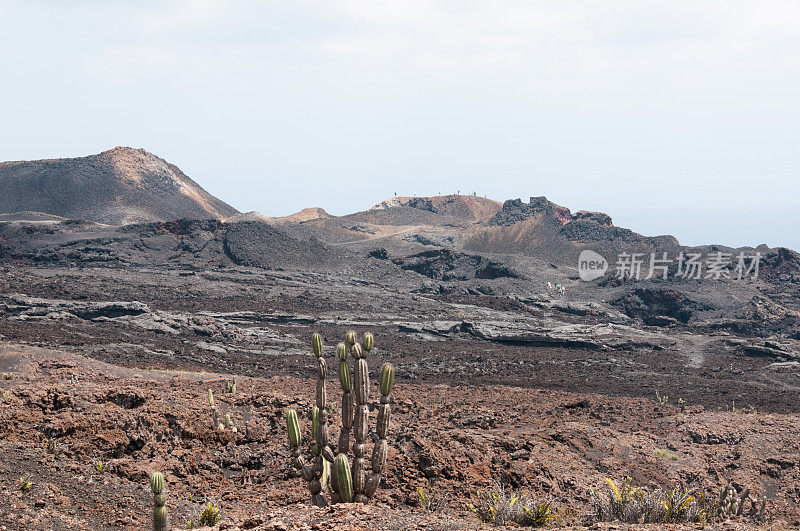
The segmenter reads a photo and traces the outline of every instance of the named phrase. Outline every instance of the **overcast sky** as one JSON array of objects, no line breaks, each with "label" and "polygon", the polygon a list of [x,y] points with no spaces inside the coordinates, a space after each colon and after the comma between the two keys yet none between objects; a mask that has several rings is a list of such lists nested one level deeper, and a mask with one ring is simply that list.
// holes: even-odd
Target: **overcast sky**
[{"label": "overcast sky", "polygon": [[320,206],[335,214],[364,209],[389,196],[477,191],[497,200],[542,195],[573,209],[606,210],[618,224],[646,234],[674,233],[683,243],[767,244],[800,248],[800,1],[784,1],[485,1],[274,1],[163,2],[0,0],[0,161],[86,155],[121,145],[143,147],[174,163],[211,192],[242,211],[257,210],[268,215],[284,215],[308,206]]}]

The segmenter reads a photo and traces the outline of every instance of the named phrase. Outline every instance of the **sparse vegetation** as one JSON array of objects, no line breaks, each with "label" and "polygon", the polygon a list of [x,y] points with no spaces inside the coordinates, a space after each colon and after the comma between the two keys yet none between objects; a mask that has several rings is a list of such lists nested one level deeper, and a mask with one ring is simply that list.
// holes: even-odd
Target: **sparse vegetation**
[{"label": "sparse vegetation", "polygon": [[[394,370],[391,364],[383,364],[380,377],[380,404],[378,408],[376,431],[378,439],[375,443],[371,459],[371,474],[367,472],[366,443],[368,432],[367,421],[369,416],[368,397],[370,388],[367,358],[375,343],[372,334],[366,332],[360,344],[355,332],[347,332],[346,341],[337,345],[337,354],[339,358],[339,379],[342,390],[342,426],[338,443],[338,455],[334,457],[334,447],[329,442],[327,396],[326,390],[327,364],[322,355],[323,350],[322,337],[318,334],[312,335],[312,350],[317,359],[316,404],[312,412],[312,444],[313,464],[307,464],[300,451],[301,435],[298,416],[295,410],[290,409],[287,413],[287,426],[289,443],[292,449],[292,463],[306,481],[315,505],[324,506],[328,504],[325,492],[330,485],[332,501],[353,501],[362,503],[373,496],[379,485],[386,465],[388,450],[387,434],[391,410],[390,397],[394,379]],[[348,346],[354,362],[354,379],[347,360]],[[353,453],[352,465],[347,453],[352,446]],[[350,444],[351,430],[354,437],[354,444]],[[330,474],[331,464],[335,467],[334,473]]]},{"label": "sparse vegetation", "polygon": [[449,495],[443,494],[437,492],[429,493],[423,487],[419,486],[417,488],[417,493],[419,498],[420,506],[425,512],[438,512],[446,508],[449,502]]},{"label": "sparse vegetation", "polygon": [[28,474],[20,477],[19,480],[19,487],[22,492],[26,492],[30,491],[33,486],[33,482],[30,479]]},{"label": "sparse vegetation", "polygon": [[595,510],[595,516],[598,521],[615,521],[634,524],[657,523],[699,523],[704,524],[718,518],[728,518],[742,515],[746,503],[750,504],[749,515],[763,517],[766,505],[766,496],[762,500],[761,506],[750,494],[750,489],[745,489],[741,494],[729,483],[721,490],[718,500],[710,499],[701,491],[680,486],[665,489],[661,488],[651,489],[635,486],[631,478],[627,478],[618,484],[611,479],[605,478],[609,491],[608,496],[601,495],[594,489],[590,490]]},{"label": "sparse vegetation", "polygon": [[61,449],[57,442],[53,439],[47,439],[45,442],[45,448],[47,453],[57,457],[61,453]]},{"label": "sparse vegetation", "polygon": [[98,459],[95,464],[95,469],[98,473],[103,474],[105,471],[105,463],[100,459]]},{"label": "sparse vegetation", "polygon": [[198,518],[197,525],[201,527],[203,526],[214,527],[219,523],[220,517],[220,508],[209,501],[204,507],[200,513]]},{"label": "sparse vegetation", "polygon": [[476,502],[468,504],[468,508],[484,522],[496,525],[503,525],[514,524],[525,527],[543,527],[551,523],[557,516],[552,501],[537,500],[526,491],[518,491],[507,488],[502,482],[495,482],[492,487],[478,492]]},{"label": "sparse vegetation", "polygon": [[233,376],[233,378],[229,380],[227,378],[225,381],[225,393],[228,394],[235,394],[236,392],[236,376]]},{"label": "sparse vegetation", "polygon": [[662,449],[656,449],[654,452],[655,456],[661,459],[664,459],[672,461],[677,461],[679,458],[679,456],[675,454]]},{"label": "sparse vegetation", "polygon": [[13,379],[13,375],[12,373],[4,372],[2,375],[3,380],[9,381]]},{"label": "sparse vegetation", "polygon": [[666,405],[669,404],[669,398],[667,395],[663,396],[662,397],[659,393],[657,389],[656,392],[656,399],[658,403],[662,405]]},{"label": "sparse vegetation", "polygon": [[729,482],[726,486],[721,489],[720,494],[715,507],[714,513],[718,516],[726,518],[743,515],[745,507],[749,502],[750,508],[746,514],[763,518],[765,513],[767,502],[766,496],[762,497],[760,507],[755,497],[751,496],[751,492],[750,488],[745,488],[740,494],[734,486]]},{"label": "sparse vegetation", "polygon": [[605,478],[609,491],[608,496],[602,496],[595,488],[590,491],[595,510],[595,516],[598,521],[615,521],[634,524],[657,523],[681,523],[704,522],[708,519],[703,496],[695,496],[694,491],[680,486],[668,490],[662,489],[651,490],[635,486],[631,478],[627,478],[618,484],[610,478]]}]

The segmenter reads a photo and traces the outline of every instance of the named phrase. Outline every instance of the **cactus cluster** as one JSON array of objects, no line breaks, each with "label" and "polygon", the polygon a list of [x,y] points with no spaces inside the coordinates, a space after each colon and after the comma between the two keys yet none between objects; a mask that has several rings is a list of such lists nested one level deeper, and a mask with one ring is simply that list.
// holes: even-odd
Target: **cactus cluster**
[{"label": "cactus cluster", "polygon": [[732,484],[729,481],[726,486],[721,489],[717,511],[719,516],[728,517],[739,516],[743,514],[745,506],[749,501],[750,505],[749,515],[763,517],[765,513],[767,502],[766,496],[762,496],[760,507],[757,499],[751,495],[750,488],[745,488],[740,495]]},{"label": "cactus cluster", "polygon": [[153,510],[153,531],[163,531],[167,529],[167,513],[165,505],[164,482],[164,475],[160,472],[154,472],[150,477],[149,481],[151,490],[153,494],[154,505]]},{"label": "cactus cluster", "polygon": [[[212,427],[221,431],[229,429],[235,434],[238,430],[233,424],[230,414],[226,413],[220,421],[220,413],[215,402],[213,391],[209,388],[208,393],[208,401],[212,414]],[[226,393],[235,393],[236,385],[234,376],[233,380],[226,380]]]},{"label": "cactus cluster", "polygon": [[[387,436],[391,409],[390,396],[394,379],[394,368],[388,363],[382,367],[380,381],[380,400],[376,430],[378,439],[374,446],[368,471],[367,467],[366,446],[368,433],[370,380],[367,359],[374,343],[373,334],[367,333],[360,344],[355,332],[347,332],[346,341],[338,344],[336,350],[339,360],[339,380],[342,391],[341,416],[341,427],[335,456],[329,435],[326,403],[327,397],[326,389],[327,365],[323,355],[322,337],[318,334],[312,335],[312,350],[317,359],[316,404],[312,411],[312,427],[314,464],[306,464],[300,451],[301,435],[298,416],[295,410],[289,410],[287,414],[288,439],[292,450],[292,462],[308,482],[314,505],[325,506],[328,502],[325,493],[329,485],[333,502],[364,502],[375,494],[385,469],[388,451]],[[353,360],[353,371],[348,361],[348,350]],[[352,448],[353,455],[352,464],[347,454]]]}]

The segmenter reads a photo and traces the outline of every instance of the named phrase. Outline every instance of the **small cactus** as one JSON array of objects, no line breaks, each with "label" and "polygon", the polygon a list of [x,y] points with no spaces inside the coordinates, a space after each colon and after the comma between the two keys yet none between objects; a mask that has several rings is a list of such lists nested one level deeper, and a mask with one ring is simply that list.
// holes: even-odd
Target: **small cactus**
[{"label": "small cactus", "polygon": [[230,380],[226,379],[225,382],[225,393],[230,394],[235,394],[236,392],[236,379],[235,374]]},{"label": "small cactus", "polygon": [[212,389],[208,389],[208,402],[210,407],[215,408],[214,394],[213,393]]},{"label": "small cactus", "polygon": [[355,331],[348,331],[346,335],[346,341],[348,345],[352,346],[356,343],[357,339],[357,335]]},{"label": "small cactus", "polygon": [[198,518],[198,526],[204,526],[213,527],[217,525],[220,519],[220,508],[216,506],[211,502],[209,502],[205,505]]},{"label": "small cactus", "polygon": [[750,488],[745,488],[740,494],[729,481],[721,490],[717,507],[718,516],[727,517],[741,516],[744,512],[745,506],[749,501],[750,506],[749,515],[753,516],[757,515],[763,518],[766,508],[767,500],[766,495],[762,497],[760,508],[757,499],[752,496]]},{"label": "small cactus", "polygon": [[160,472],[154,472],[151,476],[149,481],[151,490],[153,494],[154,505],[153,514],[153,531],[162,531],[167,529],[167,513],[165,505],[165,496],[163,492],[165,483],[163,474]]}]

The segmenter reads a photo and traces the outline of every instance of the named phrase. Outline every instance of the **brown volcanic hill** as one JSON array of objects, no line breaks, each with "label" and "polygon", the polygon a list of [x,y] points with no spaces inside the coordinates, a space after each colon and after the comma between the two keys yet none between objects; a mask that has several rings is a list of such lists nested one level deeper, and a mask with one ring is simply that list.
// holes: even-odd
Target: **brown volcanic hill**
[{"label": "brown volcanic hill", "polygon": [[0,163],[0,213],[39,212],[68,218],[89,220],[118,225],[137,222],[164,221],[179,219],[224,219],[238,214],[237,210],[207,192],[175,166],[144,150],[124,147],[117,148],[87,157]]},{"label": "brown volcanic hill", "polygon": [[501,209],[501,203],[483,197],[462,195],[448,195],[431,197],[394,197],[378,204],[364,212],[352,214],[346,217],[372,223],[394,225],[425,224],[429,225],[450,224],[477,223],[489,220],[493,216]]},{"label": "brown volcanic hill", "polygon": [[309,207],[287,216],[269,218],[270,221],[274,223],[299,223],[319,219],[327,219],[335,217],[319,207]]},{"label": "brown volcanic hill", "polygon": [[593,249],[611,260],[619,252],[663,252],[674,253],[680,250],[679,242],[672,236],[647,237],[627,229],[613,226],[611,217],[604,213],[583,211],[572,213],[568,208],[552,203],[544,197],[531,197],[529,202],[525,203],[518,199],[506,201],[498,212],[486,223],[470,232],[464,243],[464,249],[472,251],[501,254],[518,254],[537,257],[561,264],[575,264],[581,249]]}]

